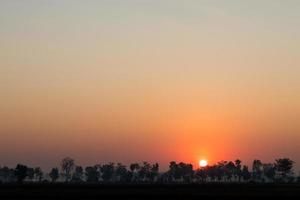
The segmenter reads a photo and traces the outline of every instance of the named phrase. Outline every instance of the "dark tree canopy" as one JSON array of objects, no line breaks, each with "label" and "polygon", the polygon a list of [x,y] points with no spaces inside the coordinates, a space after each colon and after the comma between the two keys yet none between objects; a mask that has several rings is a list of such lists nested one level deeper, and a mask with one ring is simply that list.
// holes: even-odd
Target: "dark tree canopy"
[{"label": "dark tree canopy", "polygon": [[22,183],[27,176],[28,176],[27,171],[28,171],[28,167],[24,165],[20,164],[19,163],[16,167],[14,172],[18,182]]},{"label": "dark tree canopy", "polygon": [[81,166],[77,166],[76,165],[75,170],[72,176],[72,182],[81,182],[83,181],[83,177],[84,173],[83,168]]},{"label": "dark tree canopy", "polygon": [[102,177],[103,181],[106,182],[107,182],[111,181],[114,173],[114,169],[115,169],[114,163],[110,163],[108,164],[102,165],[101,169]]},{"label": "dark tree canopy", "polygon": [[99,180],[100,172],[98,171],[98,167],[96,166],[92,166],[94,167],[86,167],[85,169],[86,181],[92,183],[97,183]]},{"label": "dark tree canopy", "polygon": [[59,177],[59,172],[58,168],[52,168],[51,172],[49,174],[50,177],[52,182],[56,182],[56,181]]},{"label": "dark tree canopy", "polygon": [[41,181],[43,178],[44,173],[43,172],[40,167],[36,167],[35,169],[34,167],[34,172],[37,180]]},{"label": "dark tree canopy", "polygon": [[70,181],[72,172],[73,172],[75,166],[75,162],[74,159],[68,157],[64,158],[61,162],[61,168],[63,172],[63,174],[65,177],[65,181],[68,182]]},{"label": "dark tree canopy", "polygon": [[288,158],[282,158],[280,159],[276,159],[275,167],[276,169],[283,177],[284,178],[291,173],[292,173],[292,169],[293,167],[294,161],[293,161]]},{"label": "dark tree canopy", "polygon": [[51,180],[51,182],[55,182],[64,180],[67,182],[81,183],[85,182],[92,183],[133,183],[137,184],[144,183],[193,183],[216,182],[290,182],[299,182],[300,178],[293,174],[294,161],[288,158],[282,158],[276,159],[274,163],[264,163],[257,159],[253,161],[251,172],[248,166],[242,165],[242,161],[238,159],[234,161],[221,161],[213,165],[208,165],[204,167],[198,167],[195,169],[192,164],[181,162],[178,163],[174,161],[170,162],[168,171],[160,172],[158,163],[153,164],[148,162],[136,163],[129,164],[129,168],[121,163],[96,164],[98,165],[84,167],[76,165],[74,159],[67,157],[61,161],[61,174],[58,168],[52,168],[48,174],[43,172],[40,167],[29,167],[25,165],[19,164],[13,169],[6,167],[0,167],[0,182],[8,183],[9,182],[17,182],[21,183],[26,182],[39,182]]}]

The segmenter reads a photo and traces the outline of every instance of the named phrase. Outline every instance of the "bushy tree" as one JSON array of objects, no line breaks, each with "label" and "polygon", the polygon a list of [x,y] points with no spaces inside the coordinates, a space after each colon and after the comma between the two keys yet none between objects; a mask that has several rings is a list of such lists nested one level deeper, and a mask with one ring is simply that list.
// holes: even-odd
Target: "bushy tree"
[{"label": "bushy tree", "polygon": [[169,172],[168,170],[169,175],[173,182],[173,180],[178,180],[181,176],[178,164],[174,161],[171,161],[169,167]]},{"label": "bushy tree", "polygon": [[227,180],[227,181],[231,181],[233,177],[235,174],[235,169],[236,171],[235,164],[231,161],[230,161],[226,163],[224,168],[225,176]]},{"label": "bushy tree", "polygon": [[160,164],[156,163],[152,165],[150,171],[150,181],[153,182],[154,182],[157,177],[158,179],[159,169],[159,165]]},{"label": "bushy tree", "polygon": [[262,169],[263,171],[263,165],[261,161],[259,160],[254,160],[252,166],[252,176],[254,181],[261,181],[263,172]]},{"label": "bushy tree", "polygon": [[75,170],[72,176],[72,182],[82,182],[83,180],[83,174],[84,176],[83,168],[81,166],[77,166],[76,165]]},{"label": "bushy tree", "polygon": [[249,170],[247,166],[243,166],[242,171],[242,176],[244,181],[249,181],[251,177],[251,172],[250,174]]},{"label": "bushy tree", "polygon": [[40,167],[36,167],[35,169],[34,167],[34,173],[36,178],[40,183],[42,181],[44,173],[43,175],[43,172]]},{"label": "bushy tree", "polygon": [[241,160],[237,159],[236,161],[235,159],[235,168],[234,175],[238,180],[238,182],[240,182],[242,177],[242,167],[241,162],[242,164]]},{"label": "bushy tree", "polygon": [[181,181],[191,182],[192,178],[194,173],[192,164],[188,164],[181,162],[177,164],[175,161],[171,161],[173,162],[170,162],[169,169],[168,173],[171,179],[176,181],[180,180]]},{"label": "bushy tree", "polygon": [[275,166],[273,164],[269,163],[265,164],[263,164],[263,173],[266,178],[272,181],[274,181],[275,171]]},{"label": "bushy tree", "polygon": [[34,168],[28,168],[27,171],[27,177],[31,182],[35,177],[35,173]]},{"label": "bushy tree", "polygon": [[58,168],[52,168],[51,172],[49,174],[50,177],[52,182],[56,182],[56,181],[59,177],[59,172]]},{"label": "bushy tree", "polygon": [[216,165],[212,165],[214,166],[208,166],[207,170],[207,174],[211,181],[215,181],[217,180],[218,172],[218,166]]},{"label": "bushy tree", "polygon": [[28,168],[26,165],[18,164],[15,169],[14,172],[18,182],[21,183],[22,183],[27,176],[28,176],[27,172]]},{"label": "bushy tree", "polygon": [[138,173],[140,181],[147,181],[150,179],[148,179],[150,176],[150,171],[151,167],[150,163],[146,162],[143,162],[143,163],[140,168]]},{"label": "bushy tree", "polygon": [[112,180],[114,173],[114,163],[108,163],[110,164],[105,164],[101,166],[101,168],[102,178],[104,182],[108,182]]},{"label": "bushy tree", "polygon": [[135,182],[139,180],[139,176],[137,175],[139,175],[138,171],[140,170],[141,166],[140,167],[139,163],[131,163],[129,169],[130,167],[131,181]]},{"label": "bushy tree", "polygon": [[222,181],[225,176],[226,168],[227,161],[221,161],[217,163],[217,179],[219,182]]},{"label": "bushy tree", "polygon": [[295,161],[293,161],[288,158],[283,158],[279,159],[276,159],[275,167],[276,171],[280,174],[282,179],[285,180],[288,176],[292,174],[292,170],[294,162]]},{"label": "bushy tree", "polygon": [[115,170],[116,176],[118,177],[118,181],[122,182],[126,182],[129,181],[128,170],[127,171],[126,166],[120,163],[118,163]]},{"label": "bushy tree", "polygon": [[98,166],[89,166],[85,168],[86,181],[90,183],[96,183],[100,180],[99,179],[100,174],[98,170]]},{"label": "bushy tree", "polygon": [[15,173],[14,169],[11,169],[5,166],[1,168],[0,166],[0,180],[2,180],[4,182],[13,182],[15,178]]},{"label": "bushy tree", "polygon": [[71,177],[73,171],[75,166],[75,163],[74,159],[67,157],[65,158],[61,161],[61,167],[63,174],[65,177],[65,181],[68,182],[70,181]]},{"label": "bushy tree", "polygon": [[204,167],[206,168],[197,169],[195,173],[196,178],[202,182],[206,182],[209,175],[209,167]]}]

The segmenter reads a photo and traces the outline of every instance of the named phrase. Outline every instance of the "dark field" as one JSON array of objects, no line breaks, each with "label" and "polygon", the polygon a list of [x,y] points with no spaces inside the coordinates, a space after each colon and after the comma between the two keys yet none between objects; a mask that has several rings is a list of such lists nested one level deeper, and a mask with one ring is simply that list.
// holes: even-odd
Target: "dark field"
[{"label": "dark field", "polygon": [[290,197],[293,199],[300,199],[300,184],[217,184],[185,185],[106,185],[96,185],[82,184],[78,185],[72,184],[68,185],[64,184],[29,184],[19,185],[11,184],[9,185],[0,185],[0,199],[79,199],[107,199],[112,197],[116,197],[122,199],[140,199],[153,198],[173,199],[176,197],[183,199],[219,199],[223,198],[238,199],[258,199],[256,198],[266,199],[272,197]]}]

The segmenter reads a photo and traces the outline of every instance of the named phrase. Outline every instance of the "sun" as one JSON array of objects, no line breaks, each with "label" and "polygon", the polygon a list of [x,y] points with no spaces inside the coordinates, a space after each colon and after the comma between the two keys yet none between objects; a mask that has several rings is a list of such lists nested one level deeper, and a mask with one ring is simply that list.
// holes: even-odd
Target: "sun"
[{"label": "sun", "polygon": [[199,162],[199,166],[202,167],[206,167],[208,164],[207,160],[200,160]]}]

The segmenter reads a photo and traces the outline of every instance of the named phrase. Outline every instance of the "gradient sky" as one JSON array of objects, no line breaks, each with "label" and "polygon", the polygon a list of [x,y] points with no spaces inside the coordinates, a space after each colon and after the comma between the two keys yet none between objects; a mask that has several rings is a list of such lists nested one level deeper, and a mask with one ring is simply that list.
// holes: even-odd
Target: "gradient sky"
[{"label": "gradient sky", "polygon": [[296,0],[156,0],[25,0],[0,0],[0,151],[1,165],[14,165],[18,162],[47,168],[58,165],[63,156],[72,156],[82,165],[109,162],[158,161],[165,167],[172,160],[196,163],[199,159],[206,158],[210,163],[239,158],[248,164],[257,157],[265,162],[270,162],[279,157],[289,157],[300,164],[300,1]]}]

